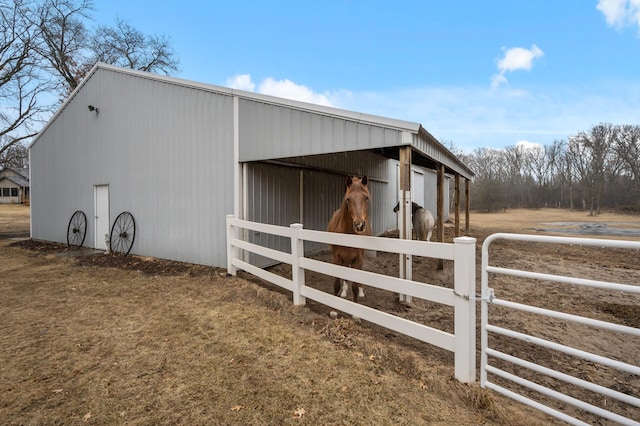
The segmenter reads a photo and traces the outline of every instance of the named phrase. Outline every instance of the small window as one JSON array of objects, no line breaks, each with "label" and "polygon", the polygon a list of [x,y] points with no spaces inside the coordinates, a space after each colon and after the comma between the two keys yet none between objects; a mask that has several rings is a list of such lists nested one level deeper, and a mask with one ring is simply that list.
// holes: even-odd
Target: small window
[{"label": "small window", "polygon": [[2,197],[9,197],[10,195],[10,188],[2,188]]},{"label": "small window", "polygon": [[11,196],[13,197],[17,197],[18,195],[18,188],[14,187],[15,188],[10,188],[11,190]]}]

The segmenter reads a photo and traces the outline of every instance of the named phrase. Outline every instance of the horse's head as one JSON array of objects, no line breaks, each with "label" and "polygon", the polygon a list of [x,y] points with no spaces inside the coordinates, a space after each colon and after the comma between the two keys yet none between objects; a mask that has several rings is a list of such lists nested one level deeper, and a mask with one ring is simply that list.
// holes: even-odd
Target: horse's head
[{"label": "horse's head", "polygon": [[368,209],[370,194],[367,186],[368,180],[366,176],[361,179],[349,176],[346,180],[346,190],[343,201],[345,203],[353,223],[353,229],[356,234],[364,234],[367,229],[368,213]]},{"label": "horse's head", "polygon": [[[418,204],[414,202],[412,202],[412,214],[415,214],[418,209],[422,209],[423,207]],[[398,202],[395,207],[394,206],[393,212],[396,213],[399,211],[400,207],[400,202]]]}]

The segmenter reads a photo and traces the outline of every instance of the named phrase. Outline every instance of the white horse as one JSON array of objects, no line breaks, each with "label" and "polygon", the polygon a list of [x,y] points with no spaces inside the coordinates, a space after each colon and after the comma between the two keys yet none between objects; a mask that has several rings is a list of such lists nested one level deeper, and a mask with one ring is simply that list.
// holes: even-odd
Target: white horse
[{"label": "white horse", "polygon": [[[435,223],[432,213],[415,202],[412,202],[412,223],[418,240],[426,241],[430,241],[432,234],[432,229]],[[399,202],[394,208],[394,212],[399,212]]]}]

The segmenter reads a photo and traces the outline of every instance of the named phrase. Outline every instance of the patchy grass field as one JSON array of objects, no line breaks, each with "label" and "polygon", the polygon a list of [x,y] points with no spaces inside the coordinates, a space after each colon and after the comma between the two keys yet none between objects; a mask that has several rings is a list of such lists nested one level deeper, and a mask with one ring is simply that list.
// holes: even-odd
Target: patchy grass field
[{"label": "patchy grass field", "polygon": [[30,215],[28,206],[8,204],[0,204],[0,239],[4,238],[21,237],[28,237],[30,228]]},{"label": "patchy grass field", "polygon": [[[65,247],[28,241],[20,243],[7,237],[28,233],[28,207],[0,205],[0,292],[0,424],[17,425],[72,424],[244,424],[361,424],[382,425],[449,424],[537,425],[560,424],[540,413],[474,385],[463,385],[454,380],[452,357],[438,349],[343,317],[332,321],[323,310],[311,304],[305,308],[293,308],[290,296],[249,278],[227,277],[224,270],[145,258],[104,255],[77,258],[57,256]],[[476,222],[485,215],[472,215],[472,231],[479,236],[486,234]],[[376,298],[376,293],[367,293],[367,302]]]}]

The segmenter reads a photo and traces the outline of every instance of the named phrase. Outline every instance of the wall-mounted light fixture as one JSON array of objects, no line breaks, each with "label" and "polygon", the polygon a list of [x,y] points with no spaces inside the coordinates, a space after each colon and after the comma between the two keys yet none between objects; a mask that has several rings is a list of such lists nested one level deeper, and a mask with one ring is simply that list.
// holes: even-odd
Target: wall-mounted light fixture
[{"label": "wall-mounted light fixture", "polygon": [[88,107],[89,111],[93,112],[95,111],[97,115],[99,112],[99,108],[97,107],[92,106],[94,105],[88,105]]}]

